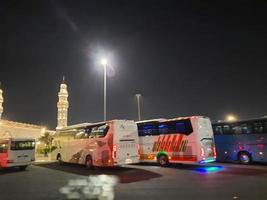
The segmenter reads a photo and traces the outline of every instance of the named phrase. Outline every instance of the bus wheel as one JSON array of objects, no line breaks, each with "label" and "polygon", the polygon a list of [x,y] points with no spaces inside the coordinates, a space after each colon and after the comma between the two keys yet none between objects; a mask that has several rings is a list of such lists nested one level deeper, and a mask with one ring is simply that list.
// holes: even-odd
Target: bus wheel
[{"label": "bus wheel", "polygon": [[60,165],[64,164],[63,163],[62,159],[60,154],[57,155],[57,160]]},{"label": "bus wheel", "polygon": [[240,152],[238,158],[239,162],[243,164],[250,164],[252,160],[252,159],[249,153],[247,152]]},{"label": "bus wheel", "polygon": [[23,165],[25,166],[19,166],[19,169],[23,171],[24,170],[27,168],[27,165]]},{"label": "bus wheel", "polygon": [[89,154],[86,158],[85,165],[87,169],[93,169],[93,161],[91,156]]},{"label": "bus wheel", "polygon": [[167,156],[165,155],[160,155],[158,158],[158,162],[160,166],[165,167],[169,165],[169,161]]}]

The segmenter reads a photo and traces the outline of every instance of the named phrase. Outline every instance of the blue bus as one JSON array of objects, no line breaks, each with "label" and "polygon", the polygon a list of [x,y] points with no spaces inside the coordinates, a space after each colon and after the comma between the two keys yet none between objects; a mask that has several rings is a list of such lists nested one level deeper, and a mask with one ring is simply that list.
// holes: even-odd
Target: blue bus
[{"label": "blue bus", "polygon": [[213,128],[217,157],[217,161],[238,161],[243,164],[249,164],[252,162],[267,162],[267,118],[258,118],[260,119],[255,119],[239,121],[231,122],[218,122],[212,124]]}]

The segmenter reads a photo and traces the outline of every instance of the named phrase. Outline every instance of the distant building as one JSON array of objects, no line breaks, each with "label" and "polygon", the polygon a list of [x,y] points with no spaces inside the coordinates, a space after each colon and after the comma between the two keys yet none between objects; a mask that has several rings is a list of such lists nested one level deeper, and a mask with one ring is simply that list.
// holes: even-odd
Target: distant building
[{"label": "distant building", "polygon": [[3,90],[0,82],[0,138],[13,137],[33,138],[36,139],[40,138],[44,133],[48,133],[52,134],[56,131],[47,130],[47,128],[46,127],[32,124],[18,122],[6,120],[2,119],[3,110],[3,105],[4,99],[3,94]]},{"label": "distant building", "polygon": [[67,126],[68,114],[69,103],[68,102],[68,96],[67,85],[65,81],[65,80],[64,76],[62,82],[60,86],[60,90],[58,94],[58,101],[57,106],[58,110],[57,121],[57,125],[56,130],[61,129]]},{"label": "distant building", "polygon": [[[3,104],[4,100],[2,87],[1,86],[1,81],[0,83],[0,138],[7,137],[17,137],[32,138],[37,139],[44,135],[45,133],[49,133],[53,135],[56,131],[47,130],[47,128],[43,126],[37,125],[18,122],[6,120],[2,119],[3,110]],[[60,85],[60,89],[58,93],[58,99],[57,106],[58,110],[57,119],[57,125],[56,130],[61,129],[67,126],[68,114],[69,103],[68,102],[68,96],[67,85],[65,81],[65,80],[64,76],[62,82]]]},{"label": "distant building", "polygon": [[12,137],[14,138],[18,137],[27,138],[31,138],[38,139],[39,138],[46,132],[52,133],[53,131],[46,130],[46,127],[42,126],[17,122],[5,120],[1,120],[0,123],[0,138],[7,138]]}]

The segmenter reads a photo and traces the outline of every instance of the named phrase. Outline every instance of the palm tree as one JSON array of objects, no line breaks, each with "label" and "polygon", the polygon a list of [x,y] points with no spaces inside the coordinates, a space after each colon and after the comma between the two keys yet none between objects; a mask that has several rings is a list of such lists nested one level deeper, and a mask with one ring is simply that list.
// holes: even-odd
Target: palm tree
[{"label": "palm tree", "polygon": [[52,142],[54,138],[47,132],[45,132],[44,135],[39,138],[39,141],[44,143],[46,146],[48,150],[52,150],[51,149]]}]

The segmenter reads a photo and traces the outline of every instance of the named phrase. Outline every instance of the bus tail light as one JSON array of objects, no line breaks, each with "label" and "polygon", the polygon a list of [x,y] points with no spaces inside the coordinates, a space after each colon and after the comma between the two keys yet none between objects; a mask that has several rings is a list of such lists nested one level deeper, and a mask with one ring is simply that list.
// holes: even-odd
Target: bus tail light
[{"label": "bus tail light", "polygon": [[115,159],[116,158],[116,154],[117,148],[115,144],[113,147],[112,154],[112,158]]},{"label": "bus tail light", "polygon": [[216,153],[216,148],[214,147],[212,148],[213,152],[213,156],[216,157],[217,156]]},{"label": "bus tail light", "polygon": [[140,144],[138,144],[138,159],[140,159],[141,158],[140,153]]},{"label": "bus tail light", "polygon": [[202,146],[201,151],[201,155],[203,158],[205,154],[204,153],[204,148]]}]

